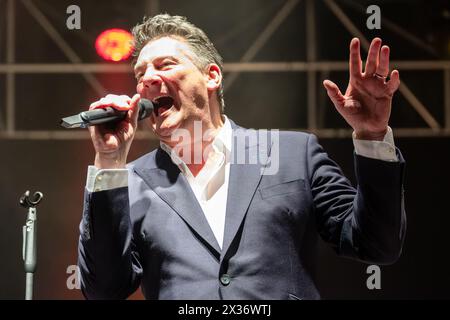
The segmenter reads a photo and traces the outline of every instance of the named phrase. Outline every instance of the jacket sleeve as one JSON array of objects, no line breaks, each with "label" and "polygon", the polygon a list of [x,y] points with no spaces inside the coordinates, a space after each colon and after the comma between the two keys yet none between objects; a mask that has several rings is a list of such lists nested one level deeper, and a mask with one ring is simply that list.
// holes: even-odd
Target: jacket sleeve
[{"label": "jacket sleeve", "polygon": [[88,299],[125,299],[136,290],[140,283],[142,272],[139,255],[132,234],[128,193],[128,186],[105,191],[91,192],[85,190],[83,215],[80,227],[80,233],[78,253],[78,264],[80,271],[82,293]]},{"label": "jacket sleeve", "polygon": [[404,207],[403,179],[405,162],[399,150],[397,150],[399,162],[391,162],[366,158],[355,154],[354,158],[357,183],[356,190],[345,177],[335,162],[331,160],[318,143],[316,136],[310,135],[307,148],[307,165],[311,188],[318,231],[323,239],[332,245],[336,252],[340,255],[370,263],[383,264],[390,264],[395,262],[400,256],[405,235],[406,225],[406,217]]}]

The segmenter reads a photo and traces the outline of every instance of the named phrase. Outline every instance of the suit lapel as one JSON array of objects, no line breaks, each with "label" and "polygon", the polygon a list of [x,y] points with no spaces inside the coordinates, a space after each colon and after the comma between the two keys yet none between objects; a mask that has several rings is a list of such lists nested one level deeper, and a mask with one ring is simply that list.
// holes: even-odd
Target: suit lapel
[{"label": "suit lapel", "polygon": [[[135,166],[134,170],[149,186],[153,191],[177,213],[213,252],[217,258],[222,254],[221,259],[225,257],[238,233],[239,229],[243,222],[248,208],[261,178],[261,171],[263,165],[260,160],[265,158],[258,154],[264,152],[270,153],[270,146],[267,150],[265,146],[258,146],[257,131],[244,129],[238,126],[230,120],[233,131],[232,149],[225,222],[223,246],[221,251],[218,243],[200,206],[188,182],[166,152],[160,148],[154,153],[154,157],[140,166]],[[242,164],[238,159],[238,154],[243,152],[246,154],[247,160]],[[251,131],[257,139],[246,139]]]},{"label": "suit lapel", "polygon": [[[248,130],[238,127],[232,121],[233,133],[233,142],[228,190],[224,236],[224,241],[222,249],[223,254],[221,258],[225,257],[245,217],[249,205],[261,178],[261,170],[262,166],[258,157],[258,143],[257,139],[245,139],[245,137],[250,131],[257,135],[257,131]],[[238,160],[238,153],[245,152],[248,160],[241,164]]]},{"label": "suit lapel", "polygon": [[172,161],[167,153],[160,148],[157,149],[155,156],[154,166],[151,163],[149,167],[135,167],[134,170],[150,187],[159,197],[171,207],[210,248],[215,250],[216,258],[220,255],[220,248],[214,235],[196,198],[188,182],[179,169]]}]

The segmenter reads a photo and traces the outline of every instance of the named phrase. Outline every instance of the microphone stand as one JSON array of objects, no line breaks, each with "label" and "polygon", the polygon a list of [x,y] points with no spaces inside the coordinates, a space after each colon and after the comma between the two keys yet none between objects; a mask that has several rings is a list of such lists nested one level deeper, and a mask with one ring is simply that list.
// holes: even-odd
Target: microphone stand
[{"label": "microphone stand", "polygon": [[22,253],[26,275],[26,285],[25,300],[32,300],[33,292],[33,278],[36,267],[36,245],[37,239],[36,224],[37,218],[36,211],[36,207],[43,198],[43,194],[40,192],[35,192],[32,200],[29,196],[30,192],[27,190],[21,198],[19,202],[21,206],[27,208],[28,212],[26,222],[23,228],[23,242]]}]

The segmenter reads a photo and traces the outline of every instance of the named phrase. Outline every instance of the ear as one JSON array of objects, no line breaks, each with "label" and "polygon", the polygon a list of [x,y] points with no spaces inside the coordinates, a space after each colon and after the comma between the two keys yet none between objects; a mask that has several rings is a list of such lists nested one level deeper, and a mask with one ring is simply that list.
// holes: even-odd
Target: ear
[{"label": "ear", "polygon": [[218,65],[216,64],[211,64],[207,67],[205,76],[206,78],[206,85],[208,90],[211,91],[217,90],[220,86],[222,81],[222,74],[220,69]]}]

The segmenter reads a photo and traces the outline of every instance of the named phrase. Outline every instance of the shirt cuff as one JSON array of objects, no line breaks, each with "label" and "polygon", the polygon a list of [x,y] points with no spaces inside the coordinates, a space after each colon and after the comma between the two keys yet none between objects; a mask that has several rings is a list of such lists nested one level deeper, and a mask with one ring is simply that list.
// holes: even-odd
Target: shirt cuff
[{"label": "shirt cuff", "polygon": [[386,161],[394,162],[398,162],[398,158],[396,152],[392,130],[389,126],[385,135],[383,141],[359,140],[355,138],[355,133],[353,133],[353,142],[356,154],[362,156],[369,158]]},{"label": "shirt cuff", "polygon": [[89,166],[87,176],[86,189],[90,192],[95,192],[109,190],[122,187],[128,187],[128,169],[99,169],[94,166]]}]

